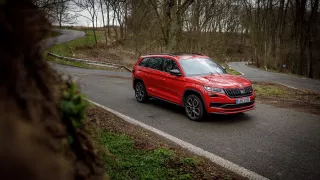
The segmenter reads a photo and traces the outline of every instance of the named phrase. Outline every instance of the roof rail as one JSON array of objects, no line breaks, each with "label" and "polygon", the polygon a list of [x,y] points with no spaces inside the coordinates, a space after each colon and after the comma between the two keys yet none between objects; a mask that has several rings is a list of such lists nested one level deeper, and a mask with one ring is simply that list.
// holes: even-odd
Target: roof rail
[{"label": "roof rail", "polygon": [[201,55],[202,57],[202,54],[193,52],[176,52],[171,54],[176,55]]},{"label": "roof rail", "polygon": [[167,55],[172,56],[174,54],[168,53],[150,53],[147,55]]},{"label": "roof rail", "polygon": [[176,52],[172,53],[150,53],[147,55],[167,55],[172,56],[187,55],[198,55],[202,56],[203,55],[199,53],[195,53],[191,52],[192,53],[188,52]]}]

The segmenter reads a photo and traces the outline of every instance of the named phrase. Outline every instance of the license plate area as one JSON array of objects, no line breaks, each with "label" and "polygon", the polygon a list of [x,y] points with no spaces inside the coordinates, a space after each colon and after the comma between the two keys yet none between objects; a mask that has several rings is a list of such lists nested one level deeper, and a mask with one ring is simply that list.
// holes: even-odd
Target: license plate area
[{"label": "license plate area", "polygon": [[246,98],[242,98],[236,99],[236,104],[241,104],[250,102],[250,97],[244,97]]}]

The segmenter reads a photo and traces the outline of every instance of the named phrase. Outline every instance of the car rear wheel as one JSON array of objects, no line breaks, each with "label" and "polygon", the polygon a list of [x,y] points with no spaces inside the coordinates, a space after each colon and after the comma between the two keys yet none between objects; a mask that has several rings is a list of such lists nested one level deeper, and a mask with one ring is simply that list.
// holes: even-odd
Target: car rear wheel
[{"label": "car rear wheel", "polygon": [[135,85],[135,96],[138,102],[142,103],[147,101],[148,97],[144,84],[141,82],[137,82]]},{"label": "car rear wheel", "polygon": [[185,104],[184,105],[186,114],[190,120],[196,121],[200,121],[204,118],[205,114],[203,104],[201,99],[197,96],[193,94],[189,95],[188,95],[185,100]]}]

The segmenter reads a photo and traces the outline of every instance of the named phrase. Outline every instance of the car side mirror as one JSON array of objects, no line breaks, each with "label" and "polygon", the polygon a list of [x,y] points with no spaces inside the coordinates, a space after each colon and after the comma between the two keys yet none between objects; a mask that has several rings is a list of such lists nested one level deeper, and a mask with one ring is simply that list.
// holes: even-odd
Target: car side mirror
[{"label": "car side mirror", "polygon": [[171,71],[170,69],[170,74],[176,76],[181,76],[181,74],[179,70],[177,69],[172,69]]}]

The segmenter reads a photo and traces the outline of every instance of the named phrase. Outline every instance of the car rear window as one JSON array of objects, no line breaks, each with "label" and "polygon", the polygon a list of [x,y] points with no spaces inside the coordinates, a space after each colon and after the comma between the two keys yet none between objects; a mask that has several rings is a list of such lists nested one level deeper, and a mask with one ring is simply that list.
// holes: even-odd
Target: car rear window
[{"label": "car rear window", "polygon": [[139,63],[139,67],[140,66],[151,68],[156,70],[160,70],[161,72],[162,68],[162,63],[163,59],[161,58],[145,58]]},{"label": "car rear window", "polygon": [[139,66],[147,67],[148,62],[149,58],[144,58],[139,64]]}]

